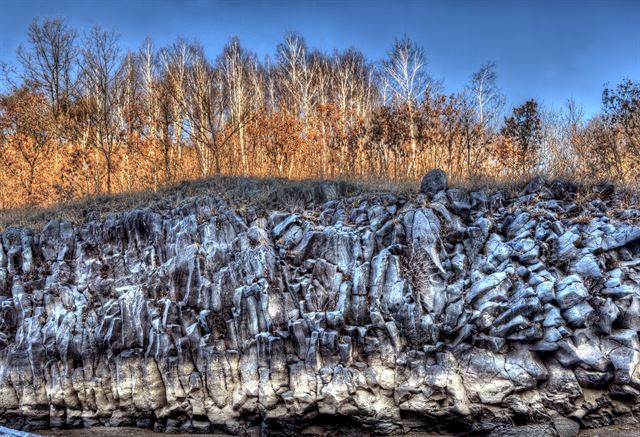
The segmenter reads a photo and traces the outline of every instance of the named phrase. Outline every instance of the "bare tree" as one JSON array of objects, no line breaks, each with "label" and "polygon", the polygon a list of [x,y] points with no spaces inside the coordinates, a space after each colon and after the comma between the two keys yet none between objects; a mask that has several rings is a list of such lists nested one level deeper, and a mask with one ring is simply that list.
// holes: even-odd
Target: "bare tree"
[{"label": "bare tree", "polygon": [[411,147],[411,160],[408,171],[412,176],[417,177],[417,135],[415,121],[415,114],[417,105],[420,99],[425,93],[432,82],[426,70],[427,63],[424,49],[405,36],[401,39],[397,39],[387,57],[382,64],[383,69],[387,76],[391,97],[397,104],[406,106],[409,129],[409,136]]},{"label": "bare tree", "polygon": [[480,153],[489,147],[499,122],[505,103],[505,97],[497,85],[497,75],[495,63],[491,62],[481,66],[479,70],[472,75],[470,84],[465,90],[466,97],[469,101],[463,114],[466,133],[466,150],[467,174],[471,173],[473,151]]},{"label": "bare tree", "polygon": [[11,65],[5,62],[0,62],[0,94],[4,94],[9,92],[10,90],[19,88],[19,85],[17,83],[18,74],[14,65]]},{"label": "bare tree", "polygon": [[113,155],[117,142],[119,132],[117,114],[118,95],[121,79],[120,50],[118,43],[118,37],[114,32],[104,30],[99,27],[95,27],[85,35],[82,53],[81,78],[86,96],[86,100],[91,109],[85,113],[89,118],[89,123],[92,127],[94,144],[103,156],[106,162],[107,182],[107,192],[111,193],[112,187]]},{"label": "bare tree", "polygon": [[[172,182],[175,177],[175,163],[174,142],[171,137],[171,132],[174,121],[175,105],[172,104],[171,89],[171,83],[167,74],[163,73],[162,58],[154,49],[152,40],[147,38],[142,45],[139,54],[142,88],[142,102],[143,124],[142,136],[145,142],[150,148],[150,155],[152,159],[154,190],[157,190],[160,180],[158,167],[162,166],[165,182]],[[161,164],[157,163],[156,148],[161,147]]]},{"label": "bare tree", "polygon": [[225,46],[222,54],[218,61],[218,67],[220,71],[228,101],[229,108],[229,122],[236,126],[240,151],[240,158],[243,176],[248,173],[248,165],[245,140],[245,126],[251,118],[252,107],[251,102],[254,89],[252,82],[257,74],[257,61],[255,55],[247,52],[242,47],[238,38],[232,38]]},{"label": "bare tree", "polygon": [[189,66],[188,77],[185,83],[185,110],[188,122],[188,127],[186,131],[190,136],[196,148],[199,168],[201,177],[209,175],[213,160],[212,153],[215,153],[216,167],[216,173],[220,172],[220,164],[218,150],[213,150],[217,128],[221,124],[217,121],[223,117],[222,105],[218,103],[221,97],[220,88],[216,88],[213,68],[205,57],[203,49],[199,46],[192,46],[192,62]]},{"label": "bare tree", "polygon": [[[162,140],[160,93],[160,88],[158,79],[156,58],[152,40],[148,37],[144,42],[139,52],[142,86],[142,111],[143,123],[145,127],[143,134],[147,142],[151,147],[152,162],[154,174],[153,178],[154,182],[154,190],[158,189],[158,170],[156,164],[155,147],[157,142]],[[165,179],[169,179],[170,169],[168,161],[168,151],[165,146],[163,156]]]},{"label": "bare tree", "polygon": [[185,88],[184,110],[187,118],[187,127],[185,131],[191,138],[196,148],[199,170],[202,177],[211,174],[211,169],[215,164],[215,174],[220,174],[222,170],[223,149],[236,134],[243,124],[230,125],[229,129],[225,129],[227,119],[228,97],[225,92],[221,71],[213,66],[206,58],[202,47],[196,44],[190,47],[192,53]]},{"label": "bare tree", "polygon": [[285,41],[277,46],[277,56],[281,74],[279,82],[282,88],[281,91],[283,100],[281,107],[291,108],[296,116],[305,121],[305,129],[308,122],[308,116],[311,110],[314,97],[314,86],[315,72],[310,63],[307,53],[307,47],[303,38],[299,35],[295,33],[288,33],[285,37]]},{"label": "bare tree", "polygon": [[120,69],[120,79],[116,97],[116,122],[119,135],[118,142],[122,146],[123,156],[123,176],[128,190],[133,190],[135,173],[132,168],[135,167],[134,156],[145,152],[141,146],[141,141],[145,129],[143,80],[140,57],[135,53],[129,52],[122,58]]},{"label": "bare tree", "polygon": [[161,74],[164,88],[163,91],[168,98],[167,117],[171,120],[167,120],[172,126],[170,130],[172,139],[171,144],[170,159],[174,164],[172,171],[174,175],[178,172],[177,163],[182,159],[182,146],[186,136],[184,128],[187,122],[186,103],[186,97],[185,93],[187,88],[188,72],[189,66],[192,62],[192,58],[194,53],[192,46],[182,39],[178,39],[171,47],[161,50],[159,56],[162,67]]},{"label": "bare tree", "polygon": [[503,94],[497,85],[497,79],[496,64],[492,62],[482,65],[480,69],[472,75],[470,88],[474,98],[479,123],[485,130],[493,126],[493,123],[499,118],[500,114],[504,107],[505,99]]},{"label": "bare tree", "polygon": [[70,102],[71,88],[74,80],[75,62],[77,56],[76,37],[76,31],[68,26],[61,18],[47,19],[41,23],[37,20],[33,21],[29,28],[28,33],[29,47],[19,46],[17,52],[17,57],[23,68],[23,77],[25,84],[36,91],[45,93],[50,99],[54,116],[58,116],[60,112],[65,112]]}]

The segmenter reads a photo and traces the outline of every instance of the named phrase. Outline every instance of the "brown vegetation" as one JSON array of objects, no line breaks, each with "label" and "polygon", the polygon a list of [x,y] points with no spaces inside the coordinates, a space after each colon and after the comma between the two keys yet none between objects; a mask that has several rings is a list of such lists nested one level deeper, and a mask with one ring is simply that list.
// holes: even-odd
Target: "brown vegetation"
[{"label": "brown vegetation", "polygon": [[222,198],[239,211],[243,211],[251,206],[259,214],[278,209],[294,211],[310,210],[333,198],[350,196],[371,195],[390,192],[395,194],[409,196],[416,194],[411,186],[384,181],[350,182],[346,181],[290,180],[283,178],[252,178],[219,176],[181,183],[161,188],[156,191],[148,190],[107,195],[91,196],[81,199],[63,202],[47,207],[25,207],[0,210],[0,231],[11,226],[22,226],[40,230],[49,220],[56,219],[78,224],[83,222],[90,213],[102,218],[110,213],[115,213],[133,209],[148,208],[159,211],[173,209],[194,196],[212,195]]},{"label": "brown vegetation", "polygon": [[448,95],[428,74],[425,52],[407,37],[396,41],[385,60],[373,64],[355,49],[327,54],[309,49],[300,35],[288,34],[276,50],[275,59],[262,62],[233,37],[214,61],[208,60],[200,44],[179,40],[169,47],[156,49],[148,39],[138,52],[121,53],[117,35],[97,27],[80,36],[61,19],[35,21],[29,29],[29,45],[18,49],[19,68],[16,74],[7,76],[0,102],[0,209],[43,206],[110,193],[155,191],[180,182],[221,175],[234,176],[365,180],[374,179],[414,183],[427,170],[438,167],[447,171],[453,181],[464,183],[484,178],[507,181],[543,174],[589,180],[633,181],[637,178],[640,141],[640,85],[629,80],[603,93],[603,113],[587,121],[574,101],[558,113],[544,110],[535,100],[529,100],[504,117],[504,98],[497,86],[495,64],[483,65],[464,90]]}]

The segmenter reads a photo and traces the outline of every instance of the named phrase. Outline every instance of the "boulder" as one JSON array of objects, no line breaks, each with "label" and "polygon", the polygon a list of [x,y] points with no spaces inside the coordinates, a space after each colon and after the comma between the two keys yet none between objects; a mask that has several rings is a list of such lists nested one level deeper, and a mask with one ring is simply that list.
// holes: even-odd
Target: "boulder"
[{"label": "boulder", "polygon": [[448,178],[447,173],[440,169],[433,169],[428,172],[422,179],[420,186],[420,192],[426,194],[434,194],[447,189],[448,185]]}]

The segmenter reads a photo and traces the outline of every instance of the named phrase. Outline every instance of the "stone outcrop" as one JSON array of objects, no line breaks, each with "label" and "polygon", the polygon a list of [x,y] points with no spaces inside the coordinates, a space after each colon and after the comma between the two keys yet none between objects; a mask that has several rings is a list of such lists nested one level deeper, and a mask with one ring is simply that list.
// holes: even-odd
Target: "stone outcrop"
[{"label": "stone outcrop", "polygon": [[176,208],[128,211],[99,220],[89,217],[81,227],[52,220],[40,233],[11,227],[0,235],[0,424],[23,429],[133,425],[162,431],[252,433],[292,435],[354,432],[386,434],[431,430],[485,434],[571,435],[577,428],[636,422],[640,404],[640,227],[636,208],[616,209],[596,191],[589,200],[575,198],[575,191],[543,182],[515,196],[452,189],[427,197],[404,198],[389,194],[332,200],[307,212],[257,214],[252,207],[238,212],[216,197],[193,197]]}]

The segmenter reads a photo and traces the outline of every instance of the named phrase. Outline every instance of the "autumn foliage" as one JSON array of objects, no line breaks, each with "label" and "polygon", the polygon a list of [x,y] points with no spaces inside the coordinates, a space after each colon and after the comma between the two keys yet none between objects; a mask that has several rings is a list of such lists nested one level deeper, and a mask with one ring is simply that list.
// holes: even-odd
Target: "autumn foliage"
[{"label": "autumn foliage", "polygon": [[407,37],[396,41],[385,60],[374,64],[355,48],[328,54],[309,49],[300,35],[287,34],[272,58],[261,61],[233,37],[215,60],[209,60],[200,44],[178,40],[169,47],[157,48],[148,39],[137,52],[122,52],[115,34],[96,27],[81,35],[59,19],[34,22],[28,31],[29,45],[19,48],[16,73],[5,75],[0,107],[0,208],[48,204],[103,193],[153,189],[181,181],[217,175],[274,176],[290,178],[330,178],[416,180],[430,168],[443,168],[455,182],[480,177],[511,179],[541,173],[596,179],[632,180],[638,176],[637,166],[640,149],[640,86],[631,80],[603,92],[603,113],[587,120],[573,102],[560,112],[547,111],[532,99],[506,114],[493,63],[484,65],[461,92],[444,93],[442,84],[429,76],[424,51]]}]

